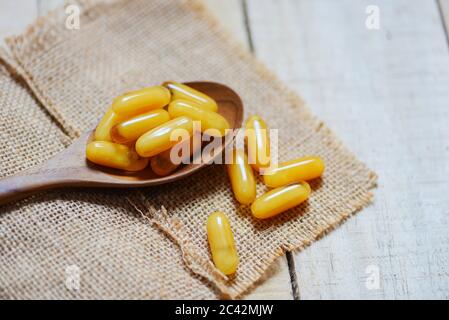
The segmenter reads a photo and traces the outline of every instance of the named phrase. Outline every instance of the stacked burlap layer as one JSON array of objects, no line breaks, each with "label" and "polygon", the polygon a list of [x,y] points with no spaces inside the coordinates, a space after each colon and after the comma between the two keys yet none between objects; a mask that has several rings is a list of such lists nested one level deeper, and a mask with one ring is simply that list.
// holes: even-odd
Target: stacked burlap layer
[{"label": "stacked burlap layer", "polygon": [[[228,297],[236,297],[243,293],[261,277],[273,261],[287,250],[300,249],[330,230],[370,201],[375,175],[342,146],[325,125],[311,115],[297,96],[285,88],[248,54],[226,36],[197,1],[134,0],[134,1],[82,2],[81,29],[66,30],[64,10],[59,10],[40,20],[22,36],[10,39],[8,43],[18,66],[10,69],[23,80],[43,106],[36,103],[23,86],[4,75],[0,85],[18,96],[22,104],[0,96],[1,111],[17,126],[1,125],[1,143],[10,143],[10,150],[1,150],[3,177],[47,158],[64,147],[67,139],[59,127],[71,138],[93,127],[114,97],[126,91],[163,82],[169,79],[180,81],[208,80],[228,84],[240,94],[245,105],[245,115],[258,114],[265,118],[271,127],[279,129],[279,153],[281,161],[305,155],[316,154],[322,156],[327,164],[325,176],[312,184],[313,192],[308,203],[268,221],[259,221],[252,218],[248,208],[242,207],[234,200],[224,168],[220,165],[211,166],[180,182],[129,193],[85,190],[48,193],[1,209],[2,241],[0,245],[0,286],[5,297],[32,297],[209,298],[216,297],[212,287]],[[241,262],[236,276],[230,279],[221,274],[210,261],[205,228],[206,216],[216,209],[226,212],[232,224]],[[64,268],[71,265],[80,266],[85,287],[75,293],[64,286]],[[259,183],[258,194],[267,190]],[[30,121],[29,113],[39,114]],[[24,143],[33,147],[17,148]]]}]

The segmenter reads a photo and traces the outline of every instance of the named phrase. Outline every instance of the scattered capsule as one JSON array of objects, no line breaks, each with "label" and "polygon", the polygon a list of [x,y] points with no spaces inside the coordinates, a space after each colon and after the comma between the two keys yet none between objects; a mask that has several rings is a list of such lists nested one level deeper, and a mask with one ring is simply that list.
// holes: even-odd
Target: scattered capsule
[{"label": "scattered capsule", "polygon": [[147,132],[138,139],[136,143],[136,150],[139,155],[143,157],[152,157],[171,148],[179,142],[173,135],[178,135],[185,137],[187,134],[192,137],[193,127],[193,120],[187,117],[178,117],[167,122]]},{"label": "scattered capsule", "polygon": [[107,111],[102,118],[97,126],[95,131],[94,140],[99,141],[112,141],[111,135],[110,134],[111,128],[119,122],[121,121],[121,117],[119,117],[111,108],[107,110]]},{"label": "scattered capsule", "polygon": [[266,193],[255,200],[251,206],[251,210],[254,217],[260,219],[265,219],[270,218],[288,210],[296,206],[307,200],[310,194],[311,190],[310,186],[306,182],[302,182],[299,184],[294,184],[287,186],[274,189]]},{"label": "scattered capsule", "polygon": [[177,100],[179,99],[184,100],[191,101],[195,103],[201,107],[210,111],[217,112],[218,108],[216,101],[203,93],[196,90],[186,85],[179,83],[169,81],[162,84],[169,89],[172,95],[172,100]]},{"label": "scattered capsule", "polygon": [[152,129],[170,120],[168,112],[162,109],[158,109],[140,115],[120,123],[114,126],[111,130],[111,136],[113,141],[119,143],[126,143],[137,140],[140,136]]},{"label": "scattered capsule", "polygon": [[227,168],[228,174],[230,179],[233,192],[238,202],[244,205],[249,205],[255,200],[256,196],[256,181],[251,167],[248,163],[248,158],[243,150],[233,150],[232,159],[232,163],[227,164]]},{"label": "scattered capsule", "polygon": [[317,178],[321,176],[325,168],[323,160],[316,156],[309,156],[285,162],[280,164],[275,168],[267,170],[264,174],[263,178],[265,184],[269,187],[275,188],[281,186],[287,185],[291,183],[302,181],[308,181]]},{"label": "scattered capsule", "polygon": [[[201,143],[194,143],[193,138],[180,142],[172,148],[161,153],[151,158],[150,163],[153,172],[159,176],[166,176],[174,172],[182,163],[186,163],[189,158],[194,154],[201,148]],[[172,151],[178,150],[177,158],[181,161],[173,161],[172,156]],[[188,147],[188,151],[184,151],[187,149]]]},{"label": "scattered capsule", "polygon": [[[196,121],[200,121],[201,125],[201,131],[204,132],[209,129],[207,133],[212,136],[218,136],[222,137],[226,134],[226,130],[230,128],[228,121],[224,117],[219,114],[200,107],[196,104],[186,100],[175,100],[170,103],[168,108],[168,112],[172,118],[183,116],[186,116]],[[209,130],[214,129],[216,130]]]},{"label": "scattered capsule", "polygon": [[254,169],[258,171],[259,170],[270,166],[270,146],[269,133],[265,121],[256,115],[250,118],[246,123],[246,128],[245,132],[247,145],[248,155],[249,162]]},{"label": "scattered capsule", "polygon": [[222,272],[227,275],[233,274],[236,272],[239,262],[237,250],[234,241],[233,235],[229,221],[225,214],[221,212],[214,212],[207,218],[207,231],[208,239],[213,261],[216,267]]},{"label": "scattered capsule", "polygon": [[112,106],[115,113],[120,116],[128,118],[156,109],[160,109],[168,105],[171,99],[171,94],[169,90],[163,86],[153,86],[124,94],[115,99]]},{"label": "scattered capsule", "polygon": [[138,155],[134,150],[125,145],[118,144],[107,141],[93,141],[88,144],[86,150],[86,156],[88,160],[96,164],[117,169],[120,169],[128,171],[139,171],[144,169],[148,165],[149,159],[141,158]]}]

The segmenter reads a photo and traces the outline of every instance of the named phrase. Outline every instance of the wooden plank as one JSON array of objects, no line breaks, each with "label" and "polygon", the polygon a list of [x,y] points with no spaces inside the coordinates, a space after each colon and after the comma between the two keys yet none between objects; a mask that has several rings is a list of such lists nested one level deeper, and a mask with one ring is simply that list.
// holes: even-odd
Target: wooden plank
[{"label": "wooden plank", "polygon": [[[284,256],[278,263],[273,266],[267,274],[253,290],[243,298],[245,299],[292,299],[292,292],[290,280],[290,275],[286,259]],[[219,0],[206,0],[205,2],[210,10],[220,22],[237,40],[241,41],[244,46],[249,49],[248,36],[245,21],[244,5],[242,0],[229,0],[225,1]]]},{"label": "wooden plank", "polygon": [[449,59],[447,44],[436,1],[419,0],[376,0],[380,15],[380,29],[368,29],[365,24],[367,8],[373,1],[281,0],[248,0],[249,18],[255,48],[259,57],[284,80],[304,97],[314,112],[328,124],[360,158],[379,174],[379,182],[374,204],[347,221],[344,225],[296,256],[295,260],[301,299],[376,299],[449,298],[449,198],[447,194],[449,183],[449,89]]},{"label": "wooden plank", "polygon": [[30,24],[37,16],[37,6],[35,0],[16,0],[14,1],[0,1],[0,44],[3,45],[4,44],[3,39],[6,37],[22,33],[28,24]]}]

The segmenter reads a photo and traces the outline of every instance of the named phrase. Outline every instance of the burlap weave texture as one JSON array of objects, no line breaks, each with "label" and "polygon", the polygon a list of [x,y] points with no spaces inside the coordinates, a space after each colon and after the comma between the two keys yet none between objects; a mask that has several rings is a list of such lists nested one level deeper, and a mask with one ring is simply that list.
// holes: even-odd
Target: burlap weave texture
[{"label": "burlap weave texture", "polygon": [[[108,257],[102,260],[110,274],[109,280],[102,279],[105,292],[111,292],[127,280],[123,268],[132,268],[133,276],[144,283],[150,279],[164,283],[169,280],[161,276],[162,268],[184,276],[163,288],[167,297],[208,298],[215,294],[183,265],[178,250],[158,231],[152,231],[133,215],[139,212],[151,218],[156,228],[163,229],[182,249],[182,258],[191,271],[212,283],[224,294],[231,297],[238,297],[260,278],[272,262],[286,250],[298,249],[307,245],[369,202],[376,176],[342,146],[324,124],[311,115],[300,99],[288,90],[248,54],[230,40],[206,13],[198,1],[133,0],[135,1],[82,2],[81,30],[66,30],[62,9],[39,21],[22,36],[7,41],[19,67],[16,71],[26,82],[47,112],[41,128],[55,127],[54,119],[69,137],[76,137],[80,132],[93,128],[114,97],[126,91],[163,82],[169,79],[180,81],[210,80],[227,84],[236,90],[243,99],[246,117],[256,113],[265,118],[271,127],[279,129],[279,146],[280,160],[286,160],[304,155],[315,154],[322,156],[327,164],[325,176],[311,185],[314,190],[308,203],[268,221],[258,221],[252,218],[249,210],[238,205],[232,195],[224,167],[219,165],[211,166],[182,181],[117,197],[105,191],[87,191],[65,192],[61,199],[53,193],[41,197],[41,205],[23,203],[3,209],[2,226],[7,216],[18,220],[16,210],[26,210],[31,220],[35,210],[42,211],[44,227],[51,231],[57,228],[56,220],[46,219],[55,210],[65,217],[74,215],[76,219],[67,218],[64,230],[78,229],[83,241],[107,243]],[[211,265],[204,225],[207,215],[216,209],[226,212],[231,220],[241,261],[236,277],[228,280]],[[58,258],[76,261],[82,258],[83,267],[90,271],[104,251],[95,243],[78,246],[79,238],[60,235],[59,240],[66,242],[70,250],[57,254]],[[139,254],[138,263],[121,265],[120,261],[142,247],[149,246],[148,242],[162,243],[156,254]],[[137,297],[143,288],[136,282],[120,297]],[[135,226],[143,229],[123,242],[127,229]],[[47,287],[50,297],[65,295],[53,285]],[[3,263],[0,269],[1,279],[8,279],[10,268]],[[54,254],[47,257],[49,271],[58,266]],[[41,278],[37,277],[27,288],[37,296],[36,286]],[[25,254],[16,249],[17,259],[9,258],[8,263],[18,263]],[[14,230],[7,228],[6,238],[14,237]],[[92,289],[86,297],[101,297]],[[53,132],[46,141],[57,141]],[[266,190],[260,183],[258,190],[259,195]],[[55,153],[64,146],[51,146]],[[43,257],[31,254],[34,262]],[[40,160],[47,157],[46,153],[35,157]],[[98,282],[99,273],[95,273],[93,282]],[[19,169],[2,172],[6,176]],[[164,296],[148,292],[148,297]],[[82,255],[81,248],[93,255]],[[127,197],[137,206],[130,206]]]},{"label": "burlap weave texture", "polygon": [[[147,218],[141,216],[130,203],[138,200],[133,193],[75,190],[49,192],[15,203],[0,207],[0,299],[87,299],[176,298],[211,299],[217,297],[217,291],[194,274],[182,263],[181,253],[176,244],[157,228],[152,227]],[[40,163],[63,149],[71,140],[65,135],[47,112],[35,100],[27,88],[12,74],[7,71],[4,66],[0,66],[0,138],[2,146],[0,150],[0,177],[11,175]],[[66,287],[71,266],[79,269],[79,289]]]}]

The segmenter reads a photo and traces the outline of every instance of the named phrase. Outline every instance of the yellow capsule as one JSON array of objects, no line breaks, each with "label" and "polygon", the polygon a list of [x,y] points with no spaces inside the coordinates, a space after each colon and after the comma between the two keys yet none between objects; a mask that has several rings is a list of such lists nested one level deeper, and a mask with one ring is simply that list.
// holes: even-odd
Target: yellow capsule
[{"label": "yellow capsule", "polygon": [[[150,163],[153,172],[159,176],[166,176],[174,172],[182,163],[186,163],[189,158],[201,148],[201,143],[193,143],[193,138],[180,142],[172,148],[161,153],[151,158]],[[172,150],[173,152],[175,147],[178,151],[178,159],[181,161],[173,161],[171,156]],[[185,154],[182,153],[188,148],[188,152]]]},{"label": "yellow capsule", "polygon": [[172,118],[183,116],[186,116],[196,121],[200,121],[201,125],[201,131],[204,132],[210,129],[217,129],[213,131],[208,131],[208,134],[212,136],[218,136],[220,137],[226,135],[226,130],[230,128],[228,121],[224,117],[217,113],[204,109],[200,107],[196,104],[186,100],[175,100],[170,103],[168,108],[168,112]]},{"label": "yellow capsule", "polygon": [[162,84],[169,89],[172,95],[172,101],[180,99],[183,100],[191,101],[195,103],[201,107],[210,111],[217,112],[218,108],[216,101],[210,97],[205,94],[194,89],[186,85],[179,83],[169,81]]},{"label": "yellow capsule", "polygon": [[208,239],[213,261],[216,267],[222,272],[227,275],[233,274],[236,272],[239,262],[237,250],[234,241],[233,235],[229,221],[225,214],[221,212],[214,212],[207,218],[207,229]]},{"label": "yellow capsule", "polygon": [[100,121],[96,128],[94,138],[97,141],[112,141],[112,139],[110,133],[112,127],[122,120],[112,109],[113,108],[109,108]]},{"label": "yellow capsule", "polygon": [[140,158],[135,151],[127,146],[106,141],[93,141],[88,144],[86,150],[86,158],[90,161],[96,164],[117,169],[120,169],[128,171],[139,171],[144,169],[148,165],[149,159]]},{"label": "yellow capsule", "polygon": [[258,171],[259,170],[270,166],[270,145],[269,134],[268,130],[267,125],[264,120],[259,117],[260,116],[255,115],[250,118],[246,123],[245,133],[247,145],[248,155],[249,162],[254,169]]},{"label": "yellow capsule", "polygon": [[140,115],[120,123],[114,126],[111,130],[111,136],[113,141],[119,143],[126,143],[137,140],[140,136],[152,129],[170,120],[168,112],[162,109],[158,109]]},{"label": "yellow capsule", "polygon": [[314,156],[308,156],[279,164],[276,168],[270,169],[265,172],[263,178],[266,185],[273,188],[300,181],[308,181],[317,178],[321,176],[325,168],[324,162],[320,157]]},{"label": "yellow capsule", "polygon": [[288,210],[298,205],[307,200],[310,194],[311,190],[310,186],[306,182],[302,182],[299,184],[294,184],[287,186],[274,189],[266,193],[254,201],[251,207],[251,210],[254,217],[260,219],[265,219],[270,218]]},{"label": "yellow capsule", "polygon": [[115,99],[112,106],[113,109],[116,114],[123,117],[128,118],[156,109],[160,109],[168,105],[171,99],[171,94],[169,90],[162,86],[153,86],[124,94]]},{"label": "yellow capsule", "polygon": [[248,158],[243,150],[233,150],[232,163],[227,164],[227,168],[228,174],[230,179],[233,192],[238,202],[244,205],[249,205],[255,200],[256,196],[256,181],[251,167],[248,163]]},{"label": "yellow capsule", "polygon": [[[167,122],[147,132],[138,139],[136,143],[136,150],[139,155],[143,157],[152,157],[165,151],[171,148],[179,142],[179,140],[174,139],[179,136],[183,138],[188,135],[190,137],[192,136],[193,128],[193,120],[187,117],[178,117]],[[176,137],[172,135],[177,135]]]}]

